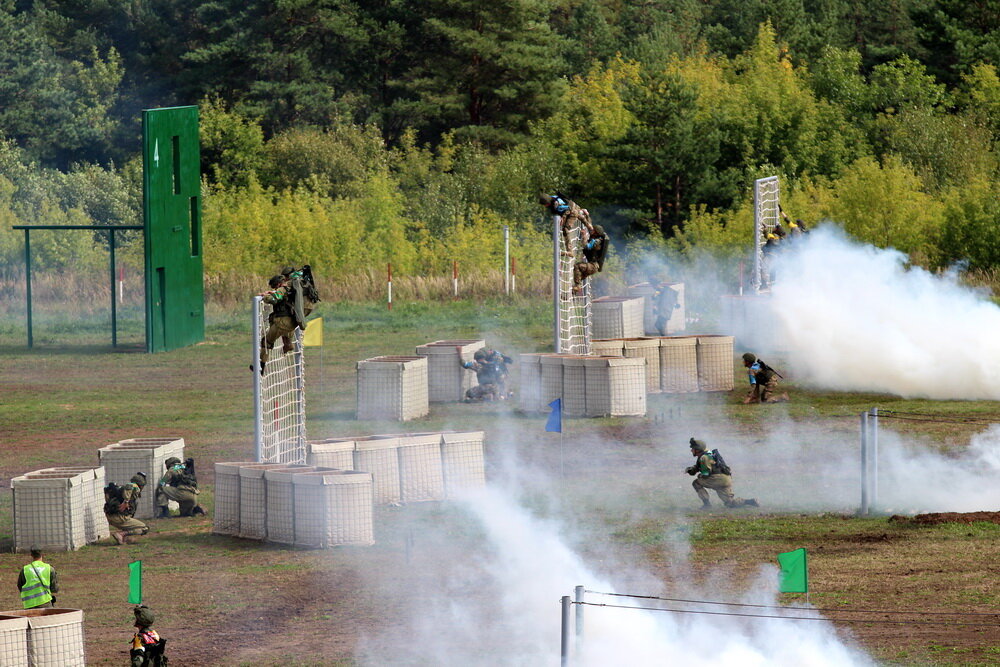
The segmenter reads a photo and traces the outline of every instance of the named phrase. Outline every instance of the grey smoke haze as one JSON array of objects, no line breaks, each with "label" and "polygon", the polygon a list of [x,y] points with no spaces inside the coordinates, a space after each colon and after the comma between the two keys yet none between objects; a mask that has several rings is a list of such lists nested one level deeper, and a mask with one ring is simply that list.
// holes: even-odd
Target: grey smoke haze
[{"label": "grey smoke haze", "polygon": [[918,267],[906,267],[907,256],[892,249],[884,250],[852,241],[833,225],[823,225],[782,252],[776,262],[777,274],[770,306],[776,328],[774,335],[798,381],[831,390],[886,392],[906,397],[1000,400],[1000,308],[975,291],[959,285],[951,275],[938,276]]}]

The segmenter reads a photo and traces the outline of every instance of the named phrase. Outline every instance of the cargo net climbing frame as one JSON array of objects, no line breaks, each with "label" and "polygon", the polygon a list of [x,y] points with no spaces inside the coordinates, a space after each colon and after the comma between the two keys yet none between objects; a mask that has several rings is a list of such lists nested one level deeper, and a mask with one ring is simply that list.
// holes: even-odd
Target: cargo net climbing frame
[{"label": "cargo net climbing frame", "polygon": [[763,248],[768,236],[780,222],[780,196],[779,181],[777,175],[765,178],[757,179],[754,184],[754,242],[753,269],[751,277],[751,286],[754,292],[758,293],[767,282],[765,274],[767,270]]},{"label": "cargo net climbing frame", "polygon": [[578,254],[581,250],[583,225],[579,217],[574,217],[568,229],[562,230],[562,216],[554,216],[553,229],[554,263],[554,292],[556,352],[563,353],[585,355],[589,354],[591,335],[591,295],[590,278],[584,278],[582,293],[577,295],[573,293],[574,282],[573,278],[575,262],[580,261]]},{"label": "cargo net climbing frame", "polygon": [[255,296],[252,304],[253,326],[253,358],[255,459],[261,463],[305,463],[306,449],[304,371],[302,331],[297,329],[288,337],[293,349],[283,353],[284,341],[278,337],[261,374],[259,357],[261,340],[268,328],[271,306],[263,302],[261,296]]}]

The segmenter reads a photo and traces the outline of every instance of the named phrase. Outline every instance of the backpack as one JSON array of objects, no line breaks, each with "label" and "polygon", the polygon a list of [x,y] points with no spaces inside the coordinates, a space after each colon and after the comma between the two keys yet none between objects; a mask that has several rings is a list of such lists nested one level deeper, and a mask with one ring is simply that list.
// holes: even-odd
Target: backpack
[{"label": "backpack", "polygon": [[106,501],[103,510],[106,514],[125,514],[128,510],[128,506],[124,499],[122,487],[112,482],[105,485],[104,492]]},{"label": "backpack", "polygon": [[777,375],[779,378],[782,377],[778,372],[767,364],[762,360],[758,358],[756,362],[760,367],[766,376],[763,380],[763,382],[769,381],[773,375]]},{"label": "backpack", "polygon": [[714,462],[711,473],[716,474],[722,474],[731,475],[731,468],[726,463],[718,449],[711,450],[711,452]]}]

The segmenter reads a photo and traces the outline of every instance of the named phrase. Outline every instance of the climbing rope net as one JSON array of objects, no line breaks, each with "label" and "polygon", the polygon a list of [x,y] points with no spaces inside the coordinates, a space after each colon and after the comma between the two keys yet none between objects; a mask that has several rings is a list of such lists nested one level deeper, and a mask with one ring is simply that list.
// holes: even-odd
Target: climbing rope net
[{"label": "climbing rope net", "polygon": [[304,366],[302,337],[302,330],[296,329],[291,338],[293,349],[283,353],[283,342],[280,337],[271,349],[263,373],[260,372],[259,357],[261,339],[268,327],[268,318],[272,307],[264,302],[260,296],[254,296],[252,309],[253,323],[252,349],[254,388],[254,431],[256,460],[261,463],[305,463],[305,442],[306,438],[305,419]]},{"label": "climbing rope net", "polygon": [[591,290],[589,277],[584,279],[582,293],[578,295],[573,293],[574,282],[573,277],[574,269],[582,243],[582,223],[579,217],[574,217],[571,225],[564,233],[561,227],[561,218],[557,215],[554,219],[553,243],[554,247],[554,283],[556,352],[585,355],[589,354],[591,337]]}]

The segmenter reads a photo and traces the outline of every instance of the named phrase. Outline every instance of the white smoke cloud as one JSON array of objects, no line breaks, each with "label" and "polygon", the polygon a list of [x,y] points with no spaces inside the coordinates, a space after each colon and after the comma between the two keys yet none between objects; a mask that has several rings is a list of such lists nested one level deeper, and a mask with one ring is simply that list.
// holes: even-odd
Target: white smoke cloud
[{"label": "white smoke cloud", "polygon": [[787,362],[799,381],[831,390],[885,392],[907,397],[1000,400],[1000,309],[975,291],[958,285],[951,275],[937,276],[917,267],[906,266],[907,256],[894,250],[883,250],[853,242],[834,226],[825,224],[782,252],[775,265],[777,273],[771,304],[777,331],[773,334],[787,355]]},{"label": "white smoke cloud", "polygon": [[[400,610],[404,621],[393,635],[364,640],[357,655],[362,665],[558,665],[561,630],[560,600],[578,585],[612,594],[616,587],[569,547],[560,522],[539,517],[515,500],[511,493],[494,486],[467,500],[464,508],[482,531],[481,540],[472,551],[448,547],[448,531],[442,527],[441,535],[421,534],[421,541],[439,545],[442,551],[412,567],[419,569],[421,584],[413,590],[413,608]],[[687,664],[708,649],[715,664],[744,667],[781,664],[825,667],[872,664],[866,655],[845,643],[830,622],[743,618],[586,606],[582,644],[573,649],[574,664],[583,666]],[[777,569],[768,565],[752,587],[755,592],[743,602],[775,604]],[[646,601],[587,593],[586,601],[631,606],[656,606]]]}]

